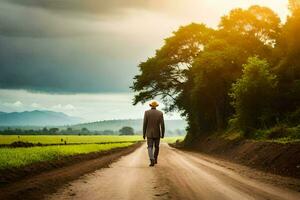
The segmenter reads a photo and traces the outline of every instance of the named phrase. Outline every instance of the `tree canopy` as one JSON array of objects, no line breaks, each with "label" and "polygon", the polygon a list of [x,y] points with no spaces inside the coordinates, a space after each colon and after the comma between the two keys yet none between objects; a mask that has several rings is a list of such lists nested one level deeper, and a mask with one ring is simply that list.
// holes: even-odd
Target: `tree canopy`
[{"label": "tree canopy", "polygon": [[247,133],[260,128],[270,127],[282,121],[296,122],[300,117],[296,114],[300,112],[300,43],[297,36],[300,30],[300,5],[298,0],[290,0],[289,4],[290,14],[285,24],[282,24],[278,15],[269,8],[255,5],[246,9],[238,8],[234,9],[220,19],[218,28],[210,28],[203,24],[194,23],[181,27],[165,40],[164,45],[156,51],[154,56],[139,64],[140,73],[135,76],[132,88],[135,93],[134,104],[145,102],[156,97],[161,98],[166,105],[166,111],[178,110],[187,120],[188,124],[186,141],[192,141],[199,136],[228,128],[228,122],[234,118],[239,128]]},{"label": "tree canopy", "polygon": [[132,127],[124,126],[126,127],[122,127],[119,131],[120,135],[134,135],[134,129]]}]

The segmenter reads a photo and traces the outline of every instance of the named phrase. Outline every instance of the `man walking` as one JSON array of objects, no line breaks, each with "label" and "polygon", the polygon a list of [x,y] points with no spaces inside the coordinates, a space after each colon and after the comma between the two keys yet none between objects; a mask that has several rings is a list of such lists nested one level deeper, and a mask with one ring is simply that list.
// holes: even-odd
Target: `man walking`
[{"label": "man walking", "polygon": [[[153,101],[149,104],[151,108],[152,109],[145,111],[144,117],[143,130],[143,138],[147,137],[147,140],[148,152],[150,160],[150,165],[148,166],[154,166],[154,164],[157,164],[157,160],[159,152],[159,148],[160,138],[164,138],[165,128],[163,114],[163,113],[155,108],[159,106],[159,104],[155,101]],[[154,147],[154,155],[153,152],[153,145]]]}]

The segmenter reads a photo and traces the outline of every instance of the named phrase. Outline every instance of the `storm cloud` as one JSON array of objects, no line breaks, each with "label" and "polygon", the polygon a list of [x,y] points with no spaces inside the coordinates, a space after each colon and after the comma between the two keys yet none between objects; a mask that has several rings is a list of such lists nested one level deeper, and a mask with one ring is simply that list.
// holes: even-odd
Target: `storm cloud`
[{"label": "storm cloud", "polygon": [[[70,13],[75,13],[98,14],[102,14],[122,12],[123,9],[131,9],[129,8],[138,9],[136,8],[145,9],[157,9],[164,5],[164,1],[158,0],[108,0],[110,1],[104,0],[46,0],[5,0],[6,2],[24,6],[31,7],[35,7],[40,8],[51,11],[65,14],[69,12]],[[165,0],[166,3],[169,0]]]},{"label": "storm cloud", "polygon": [[[120,92],[129,92],[132,78],[137,72],[136,66],[140,60],[150,54],[147,46],[153,42],[152,40],[136,41],[139,35],[148,37],[147,33],[153,27],[146,27],[142,30],[134,30],[134,28],[143,22],[138,19],[130,18],[106,18],[100,16],[109,14],[108,8],[113,9],[113,4],[105,4],[99,1],[63,1],[0,1],[0,88],[7,89],[24,89],[30,91],[53,93],[87,93]],[[84,13],[95,17],[80,17]],[[90,6],[91,2],[98,6]]]},{"label": "storm cloud", "polygon": [[[66,13],[68,12],[53,13],[61,11],[50,7],[46,9],[42,9],[32,3],[24,3],[27,1],[19,1],[20,5],[12,2],[9,3],[2,0],[0,0],[0,35],[11,37],[62,37],[85,36],[96,35],[101,33],[101,23],[105,23],[105,20],[97,17],[101,17],[96,14],[94,18],[90,17],[84,17],[75,15],[69,16]],[[36,1],[39,2],[47,2],[45,1]],[[58,2],[64,2],[63,0]],[[84,9],[81,11],[84,12]],[[92,13],[86,12],[90,14]]]},{"label": "storm cloud", "polygon": [[[0,0],[0,89],[22,89],[30,91],[49,93],[103,93],[128,92],[134,75],[138,73],[137,68],[138,63],[154,54],[156,48],[162,45],[163,39],[168,36],[181,25],[187,24],[193,21],[206,23],[211,26],[216,26],[220,17],[227,11],[236,6],[248,6],[252,2],[244,0],[230,1],[222,0],[205,0],[201,1],[195,0],[106,0]],[[266,2],[276,8],[282,9],[287,2],[267,0],[253,0],[253,3]]]},{"label": "storm cloud", "polygon": [[[24,89],[32,91],[38,91],[54,93],[88,93],[111,92],[124,92],[129,91],[129,87],[131,83],[131,79],[134,75],[136,70],[134,60],[131,55],[125,53],[119,52],[118,57],[108,50],[108,48],[118,48],[118,45],[110,43],[103,38],[96,38],[92,40],[85,38],[62,39],[44,38],[16,38],[7,40],[7,37],[0,37],[0,60],[1,64],[0,83],[0,88],[13,89]],[[126,45],[123,40],[118,44]],[[101,47],[96,45],[101,43]],[[126,59],[126,62],[121,61]]]}]

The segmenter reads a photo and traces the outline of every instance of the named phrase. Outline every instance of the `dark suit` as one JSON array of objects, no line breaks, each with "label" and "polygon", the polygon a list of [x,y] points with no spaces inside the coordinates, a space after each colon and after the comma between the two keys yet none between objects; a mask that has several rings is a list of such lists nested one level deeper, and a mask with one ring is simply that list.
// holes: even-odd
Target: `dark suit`
[{"label": "dark suit", "polygon": [[[159,149],[160,138],[164,138],[165,128],[163,114],[161,111],[157,110],[154,108],[150,109],[152,110],[147,110],[144,115],[143,132],[143,138],[147,137],[147,141],[149,158],[152,160],[157,160]],[[153,145],[155,147],[154,156],[153,153]]]}]

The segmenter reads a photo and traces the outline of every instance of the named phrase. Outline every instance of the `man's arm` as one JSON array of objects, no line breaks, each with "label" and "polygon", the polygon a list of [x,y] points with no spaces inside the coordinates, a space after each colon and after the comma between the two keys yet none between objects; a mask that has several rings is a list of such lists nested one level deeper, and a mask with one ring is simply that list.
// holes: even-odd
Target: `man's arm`
[{"label": "man's arm", "polygon": [[144,140],[146,136],[147,125],[148,121],[147,116],[145,111],[144,116],[143,129],[143,136]]},{"label": "man's arm", "polygon": [[163,113],[161,116],[161,135],[162,133],[161,138],[164,138],[165,131],[165,127]]}]

